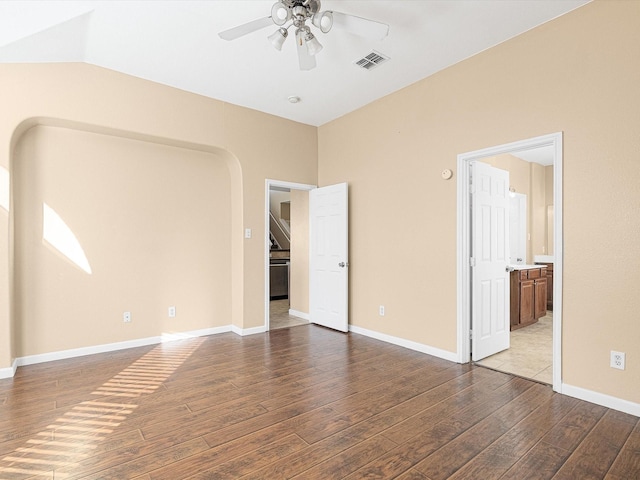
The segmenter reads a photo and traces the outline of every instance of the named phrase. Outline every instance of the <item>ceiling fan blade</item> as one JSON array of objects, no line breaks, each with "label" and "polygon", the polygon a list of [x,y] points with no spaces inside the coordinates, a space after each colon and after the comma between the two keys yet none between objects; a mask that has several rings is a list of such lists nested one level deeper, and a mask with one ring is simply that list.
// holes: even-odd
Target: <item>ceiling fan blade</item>
[{"label": "ceiling fan blade", "polygon": [[298,32],[296,35],[296,45],[298,53],[299,62],[300,70],[310,70],[316,67],[316,63],[315,56],[309,55],[304,39],[304,33]]},{"label": "ceiling fan blade", "polygon": [[367,38],[378,40],[380,40],[387,36],[389,31],[389,26],[386,24],[356,16],[339,12],[331,11],[333,18],[333,26],[349,31],[351,33]]},{"label": "ceiling fan blade", "polygon": [[219,37],[225,40],[233,40],[258,30],[274,24],[272,19],[269,15],[269,17],[260,18],[252,21],[232,28],[219,33]]}]

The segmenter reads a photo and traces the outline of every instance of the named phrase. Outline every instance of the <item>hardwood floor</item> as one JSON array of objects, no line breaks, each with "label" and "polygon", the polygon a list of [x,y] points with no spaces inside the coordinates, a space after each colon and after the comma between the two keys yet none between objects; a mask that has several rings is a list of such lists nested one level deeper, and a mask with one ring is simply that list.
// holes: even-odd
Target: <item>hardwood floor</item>
[{"label": "hardwood floor", "polygon": [[467,479],[640,479],[640,427],[639,418],[554,393],[548,386],[484,368],[453,363],[354,334],[342,334],[311,325],[244,337],[229,333],[19,368],[15,379],[0,380],[0,479],[285,479],[323,479],[394,478],[406,480]]}]

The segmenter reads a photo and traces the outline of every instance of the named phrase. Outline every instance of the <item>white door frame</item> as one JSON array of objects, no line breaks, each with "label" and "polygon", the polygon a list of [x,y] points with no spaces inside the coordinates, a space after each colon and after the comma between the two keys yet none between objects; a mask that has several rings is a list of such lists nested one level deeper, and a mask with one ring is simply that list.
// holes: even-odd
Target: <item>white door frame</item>
[{"label": "white door frame", "polygon": [[553,297],[554,301],[553,322],[553,390],[560,393],[562,385],[561,348],[563,256],[562,203],[562,132],[560,132],[461,154],[457,158],[457,324],[457,354],[459,363],[468,363],[470,359],[470,329],[471,307],[470,302],[471,279],[469,263],[470,255],[470,236],[471,232],[470,215],[469,162],[492,156],[535,148],[552,146],[554,150],[554,282]]},{"label": "white door frame", "polygon": [[265,318],[264,323],[266,331],[269,331],[270,325],[270,252],[269,227],[270,191],[272,187],[281,188],[286,188],[290,190],[299,190],[308,191],[317,188],[317,185],[304,184],[268,179],[265,180],[265,201],[264,224],[264,246],[265,250],[264,259],[264,302]]}]

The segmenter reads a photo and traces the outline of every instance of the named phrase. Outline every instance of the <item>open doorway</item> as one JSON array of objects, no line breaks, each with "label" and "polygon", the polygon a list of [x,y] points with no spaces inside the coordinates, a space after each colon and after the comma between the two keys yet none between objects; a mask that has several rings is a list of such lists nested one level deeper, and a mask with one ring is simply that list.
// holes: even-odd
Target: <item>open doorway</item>
[{"label": "open doorway", "polygon": [[316,186],[271,180],[266,180],[265,213],[265,330],[272,330],[307,324],[309,323],[309,303],[308,296],[309,286],[308,254],[309,250],[308,229],[309,225],[308,212],[308,192]]},{"label": "open doorway", "polygon": [[[555,134],[459,155],[458,160],[458,348],[461,363],[469,362],[476,340],[470,340],[472,330],[474,338],[478,333],[472,323],[473,302],[472,287],[472,226],[470,177],[472,162],[485,162],[500,168],[509,167],[509,162],[521,170],[510,178],[510,192],[526,195],[530,203],[526,210],[531,216],[527,221],[527,251],[520,265],[512,265],[510,260],[506,261],[505,270],[515,267],[519,278],[520,273],[531,271],[533,285],[533,278],[552,269],[552,281],[547,283],[540,280],[540,296],[543,284],[548,285],[552,301],[550,313],[539,314],[531,326],[535,328],[516,328],[511,331],[510,349],[518,348],[527,342],[537,342],[546,335],[551,337],[550,353],[552,365],[544,378],[534,378],[545,383],[551,383],[556,391],[560,391],[561,358],[560,354],[562,265],[562,193],[561,187],[562,157],[562,134]],[[505,359],[496,358],[483,360],[491,368],[509,368]],[[535,368],[508,372],[530,378]],[[521,358],[527,353],[513,351],[504,357]],[[544,160],[530,158],[536,153],[545,156]],[[549,195],[547,196],[544,188],[538,185],[548,185]],[[536,333],[529,340],[518,338]],[[532,160],[537,161],[535,168],[528,166]],[[544,306],[547,306],[546,290],[544,290]],[[506,295],[506,301],[511,302],[511,295]],[[544,178],[532,180],[532,176],[540,176]],[[540,365],[540,359],[530,361]],[[539,161],[549,165],[539,165]],[[530,173],[522,175],[525,170]]]},{"label": "open doorway", "polygon": [[[510,286],[510,293],[505,302],[505,332],[510,336],[508,347],[487,355],[477,356],[472,350],[472,357],[478,365],[513,374],[548,384],[552,384],[552,352],[553,298],[552,294],[553,274],[553,238],[549,243],[548,228],[548,212],[553,210],[553,148],[546,146],[484,158],[473,164],[482,163],[508,173],[509,182],[506,197],[508,204],[509,257],[507,282]],[[478,222],[474,222],[472,210],[472,229],[476,229]],[[472,312],[476,309],[472,293]],[[472,244],[477,235],[472,233]]]}]

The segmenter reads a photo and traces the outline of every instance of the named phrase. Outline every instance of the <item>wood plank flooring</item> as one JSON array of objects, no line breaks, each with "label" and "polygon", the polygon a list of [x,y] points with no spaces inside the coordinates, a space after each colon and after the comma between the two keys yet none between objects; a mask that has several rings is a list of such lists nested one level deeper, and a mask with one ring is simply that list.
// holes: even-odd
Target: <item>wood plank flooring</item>
[{"label": "wood plank flooring", "polygon": [[23,367],[19,369],[14,379],[0,380],[0,479],[313,479],[397,478],[406,480],[473,479],[640,479],[640,423],[636,417],[553,393],[548,386],[476,366],[460,365],[354,334],[341,334],[311,324],[242,338],[231,333]]}]

